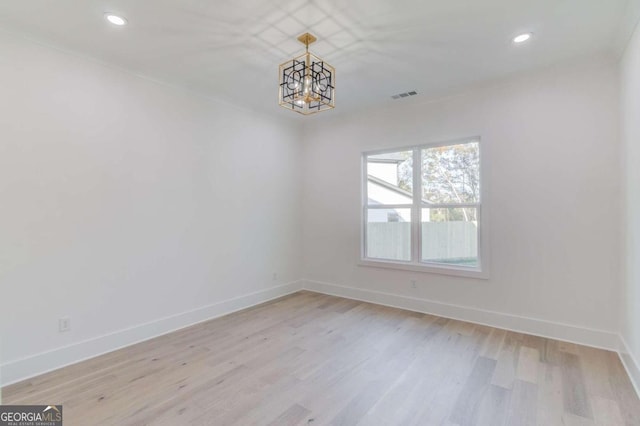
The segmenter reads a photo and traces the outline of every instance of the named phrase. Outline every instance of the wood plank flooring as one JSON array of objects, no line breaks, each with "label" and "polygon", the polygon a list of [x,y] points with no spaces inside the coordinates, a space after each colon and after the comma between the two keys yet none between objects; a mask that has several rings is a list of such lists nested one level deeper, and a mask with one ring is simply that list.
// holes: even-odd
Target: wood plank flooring
[{"label": "wood plank flooring", "polygon": [[303,291],[259,306],[184,329],[4,388],[4,404],[64,404],[65,425],[457,425],[608,425],[640,425],[640,403],[619,360],[615,353],[458,321]]}]

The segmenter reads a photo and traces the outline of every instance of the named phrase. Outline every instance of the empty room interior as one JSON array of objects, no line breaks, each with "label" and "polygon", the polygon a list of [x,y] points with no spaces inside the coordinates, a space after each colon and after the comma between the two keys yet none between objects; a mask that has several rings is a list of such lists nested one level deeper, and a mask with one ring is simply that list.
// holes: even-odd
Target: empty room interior
[{"label": "empty room interior", "polygon": [[4,0],[0,12],[0,425],[392,425],[503,426],[640,425],[640,26],[640,0],[209,0]]}]

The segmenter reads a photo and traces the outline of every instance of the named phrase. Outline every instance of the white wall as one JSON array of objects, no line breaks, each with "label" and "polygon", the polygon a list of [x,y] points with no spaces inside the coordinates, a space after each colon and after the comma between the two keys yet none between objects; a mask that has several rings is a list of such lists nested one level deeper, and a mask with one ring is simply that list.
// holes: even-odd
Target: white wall
[{"label": "white wall", "polygon": [[623,222],[625,255],[623,256],[624,264],[623,315],[623,337],[626,342],[625,354],[627,367],[635,381],[636,386],[640,386],[640,220],[640,64],[640,29],[636,29],[635,33],[629,43],[621,62],[621,105],[622,127],[622,150],[624,177],[624,194],[625,204]]},{"label": "white wall", "polygon": [[[381,108],[346,117],[326,117],[313,123],[306,131],[304,225],[305,268],[308,287],[361,298],[421,308],[476,321],[608,347],[616,345],[618,328],[620,232],[619,221],[620,198],[618,120],[618,74],[614,59],[602,56],[513,78],[497,86],[478,88],[463,95],[434,102],[391,101]],[[358,266],[360,238],[360,205],[361,155],[363,151],[455,139],[481,135],[489,161],[485,161],[490,195],[484,206],[490,209],[491,279],[481,280]],[[412,298],[425,299],[428,303],[412,303]],[[411,289],[410,280],[417,280],[417,289]]]},{"label": "white wall", "polygon": [[[298,124],[202,98],[87,60],[0,33],[0,329],[4,383],[130,342],[283,293],[295,287],[276,287],[300,279],[301,157],[300,130]],[[58,317],[70,316],[73,330],[59,334]],[[248,299],[235,299],[224,305],[215,304],[252,293]]]}]

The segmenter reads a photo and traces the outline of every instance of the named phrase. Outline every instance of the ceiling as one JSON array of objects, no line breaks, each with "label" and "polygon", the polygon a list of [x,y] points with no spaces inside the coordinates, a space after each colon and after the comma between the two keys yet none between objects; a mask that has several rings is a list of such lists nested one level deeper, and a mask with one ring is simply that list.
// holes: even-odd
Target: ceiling
[{"label": "ceiling", "polygon": [[[122,0],[100,1],[76,0],[5,0],[0,3],[0,28],[111,63],[145,76],[260,110],[295,115],[277,107],[277,66],[304,49],[295,38],[308,30],[320,39],[309,49],[337,68],[336,113],[392,101],[390,96],[416,89],[422,97],[439,95],[449,90],[497,78],[512,73],[602,51],[619,49],[628,0],[264,0]],[[107,23],[102,15],[108,11],[127,17],[129,26],[117,27]],[[512,38],[521,32],[534,32],[534,38],[521,45],[513,45]]]}]

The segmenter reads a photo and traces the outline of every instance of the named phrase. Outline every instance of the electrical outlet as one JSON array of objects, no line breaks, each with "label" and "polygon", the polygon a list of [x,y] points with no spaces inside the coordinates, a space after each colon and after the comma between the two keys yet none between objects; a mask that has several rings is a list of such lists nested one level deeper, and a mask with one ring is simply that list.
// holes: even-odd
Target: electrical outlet
[{"label": "electrical outlet", "polygon": [[275,281],[277,281],[278,277],[278,276],[277,272],[274,272],[272,276],[272,280]]},{"label": "electrical outlet", "polygon": [[416,289],[417,287],[416,280],[411,280],[411,288]]},{"label": "electrical outlet", "polygon": [[70,331],[71,327],[71,319],[68,317],[64,317],[59,319],[59,332],[65,332]]}]

